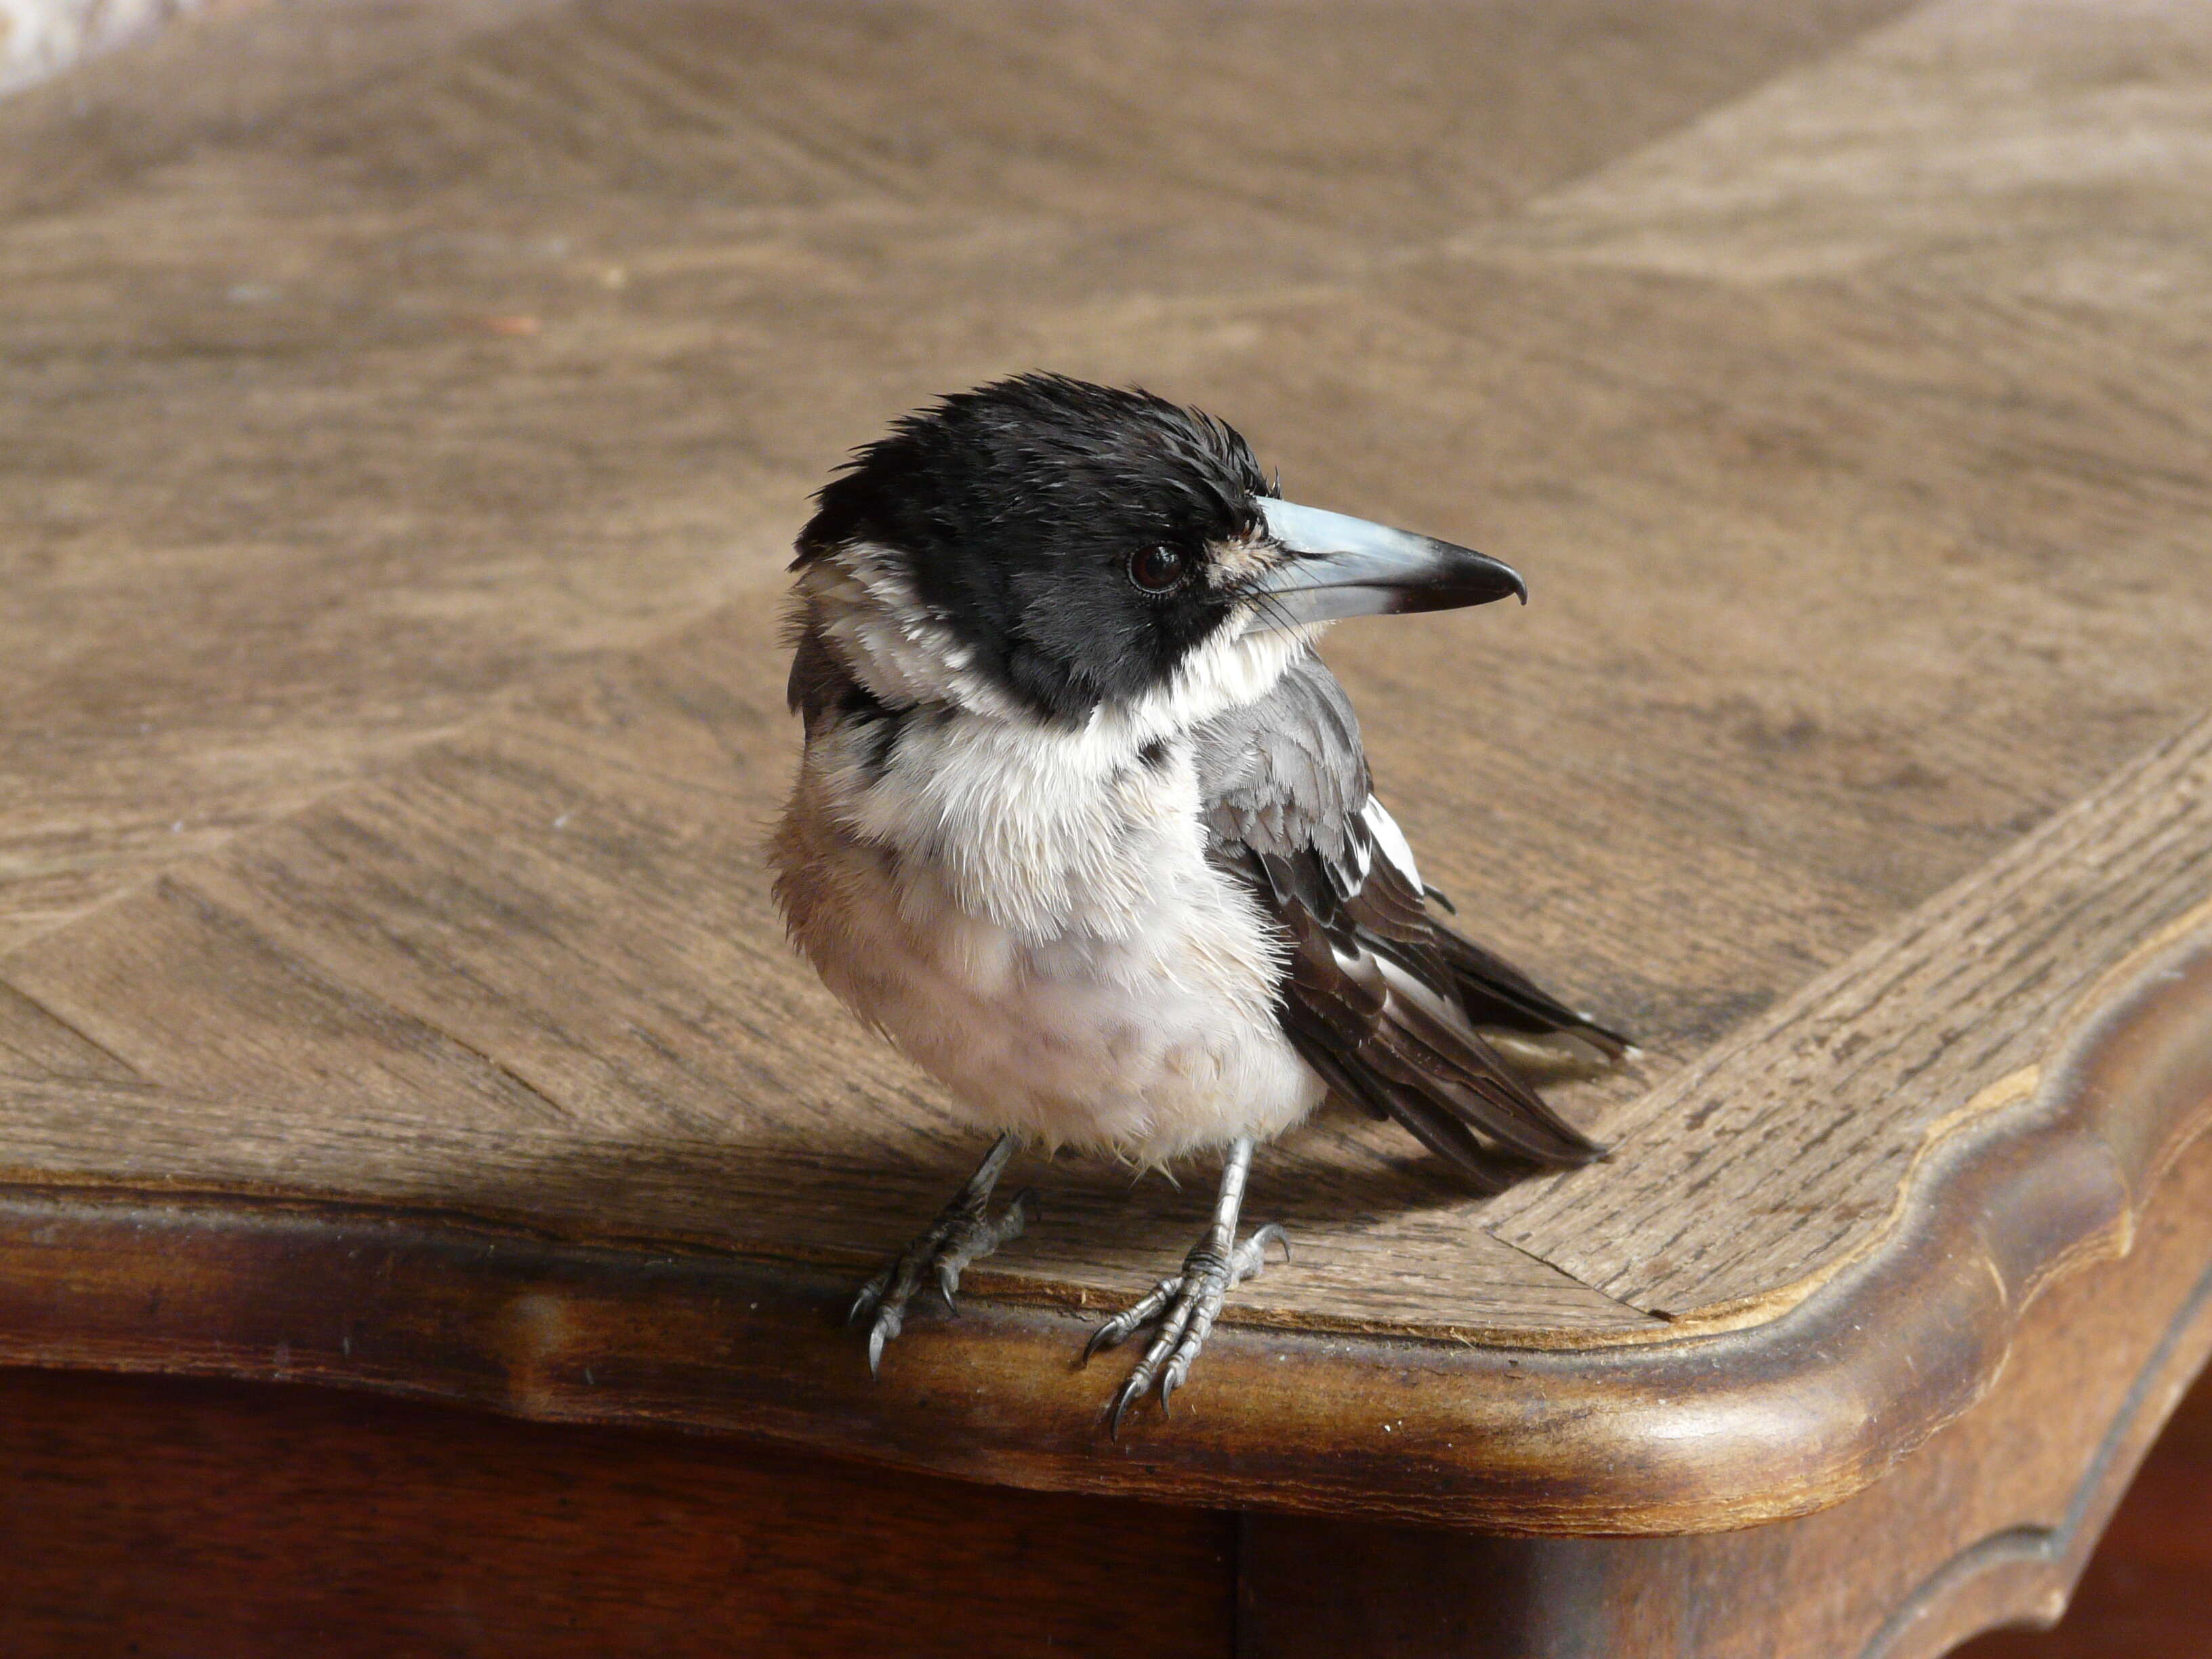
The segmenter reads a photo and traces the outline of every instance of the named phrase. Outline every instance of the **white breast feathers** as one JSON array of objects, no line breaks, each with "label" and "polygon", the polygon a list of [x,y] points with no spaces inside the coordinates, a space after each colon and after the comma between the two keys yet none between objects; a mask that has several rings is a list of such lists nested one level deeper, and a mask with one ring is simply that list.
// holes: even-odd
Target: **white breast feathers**
[{"label": "white breast feathers", "polygon": [[1228,639],[1196,654],[1185,676],[1145,703],[1101,711],[1082,727],[1048,725],[977,691],[938,642],[896,633],[897,663],[884,664],[850,626],[823,632],[863,684],[890,707],[817,720],[773,849],[777,892],[796,939],[832,990],[947,1087],[977,1125],[1150,1162],[1291,1126],[1318,1103],[1323,1089],[1283,1037],[1274,1012],[1285,951],[1277,930],[1249,897],[1208,862],[1189,731],[1227,702],[1263,696],[1305,641],[1280,633]]}]

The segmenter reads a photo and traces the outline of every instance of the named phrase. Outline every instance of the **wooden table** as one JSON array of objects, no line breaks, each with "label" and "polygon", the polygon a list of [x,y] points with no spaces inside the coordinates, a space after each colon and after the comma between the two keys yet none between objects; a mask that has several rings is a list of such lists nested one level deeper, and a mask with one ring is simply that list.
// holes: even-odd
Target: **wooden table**
[{"label": "wooden table", "polygon": [[[272,3],[193,21],[0,106],[0,1643],[12,1654],[786,1652],[1921,1656],[1999,1620],[2052,1617],[2135,1464],[2212,1341],[2212,15],[2111,0],[1491,4]],[[1328,646],[1424,863],[1483,935],[1644,1038],[1644,1066],[1559,1097],[1620,1147],[1612,1162],[1472,1202],[1395,1133],[1333,1114],[1261,1157],[1249,1212],[1289,1226],[1297,1259],[1243,1290],[1172,1418],[1104,1435],[1115,1366],[1073,1364],[1086,1321],[1174,1261],[1206,1192],[1069,1160],[1015,1171],[1043,1194],[1030,1233],[971,1273],[964,1319],[918,1316],[873,1383],[835,1312],[975,1155],[930,1088],[843,1016],[781,943],[758,849],[795,751],[775,635],[787,542],[833,458],[927,395],[1032,364],[1155,386],[1236,419],[1301,498],[1470,540],[1528,572],[1529,610],[1345,628]]]}]

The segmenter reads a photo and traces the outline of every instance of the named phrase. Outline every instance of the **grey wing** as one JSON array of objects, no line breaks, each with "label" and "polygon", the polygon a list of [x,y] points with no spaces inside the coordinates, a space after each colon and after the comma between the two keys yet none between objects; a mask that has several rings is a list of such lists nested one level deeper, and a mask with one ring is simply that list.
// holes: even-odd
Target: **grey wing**
[{"label": "grey wing", "polygon": [[1584,1164],[1602,1152],[1509,1070],[1477,1024],[1535,1032],[1570,1031],[1610,1056],[1626,1048],[1625,1040],[1551,997],[1510,964],[1434,919],[1404,836],[1373,796],[1354,714],[1340,687],[1317,658],[1296,663],[1270,696],[1212,722],[1199,734],[1198,765],[1214,860],[1239,880],[1281,927],[1291,951],[1279,1014],[1292,1045],[1334,1091],[1403,1125],[1480,1191],[1498,1191],[1530,1166]]}]

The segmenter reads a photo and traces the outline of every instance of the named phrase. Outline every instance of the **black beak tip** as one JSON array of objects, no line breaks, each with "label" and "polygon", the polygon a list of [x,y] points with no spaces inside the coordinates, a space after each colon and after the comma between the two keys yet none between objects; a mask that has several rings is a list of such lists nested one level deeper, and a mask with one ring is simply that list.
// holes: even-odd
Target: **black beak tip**
[{"label": "black beak tip", "polygon": [[1468,585],[1480,594],[1477,603],[1493,602],[1512,595],[1524,606],[1529,602],[1526,581],[1517,571],[1504,562],[1482,554],[1469,554],[1469,558],[1477,567],[1468,574],[1471,579]]}]

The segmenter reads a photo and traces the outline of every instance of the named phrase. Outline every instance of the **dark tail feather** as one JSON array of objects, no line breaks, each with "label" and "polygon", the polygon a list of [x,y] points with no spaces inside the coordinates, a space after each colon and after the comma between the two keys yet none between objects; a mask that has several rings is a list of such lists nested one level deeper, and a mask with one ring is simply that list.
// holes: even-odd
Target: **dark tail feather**
[{"label": "dark tail feather", "polygon": [[1440,923],[1433,924],[1436,945],[1450,968],[1469,1018],[1474,1024],[1534,1033],[1565,1032],[1588,1040],[1610,1060],[1619,1060],[1633,1044],[1632,1039],[1559,1002],[1507,961]]},{"label": "dark tail feather", "polygon": [[1408,997],[1394,999],[1391,1021],[1370,1038],[1361,1054],[1379,1070],[1395,1062],[1407,1068],[1407,1076],[1395,1079],[1417,1087],[1425,1077],[1437,1103],[1510,1152],[1548,1165],[1573,1165],[1594,1160],[1605,1151],[1553,1110],[1534,1091],[1514,1076],[1496,1053],[1473,1030],[1446,1024]]}]

